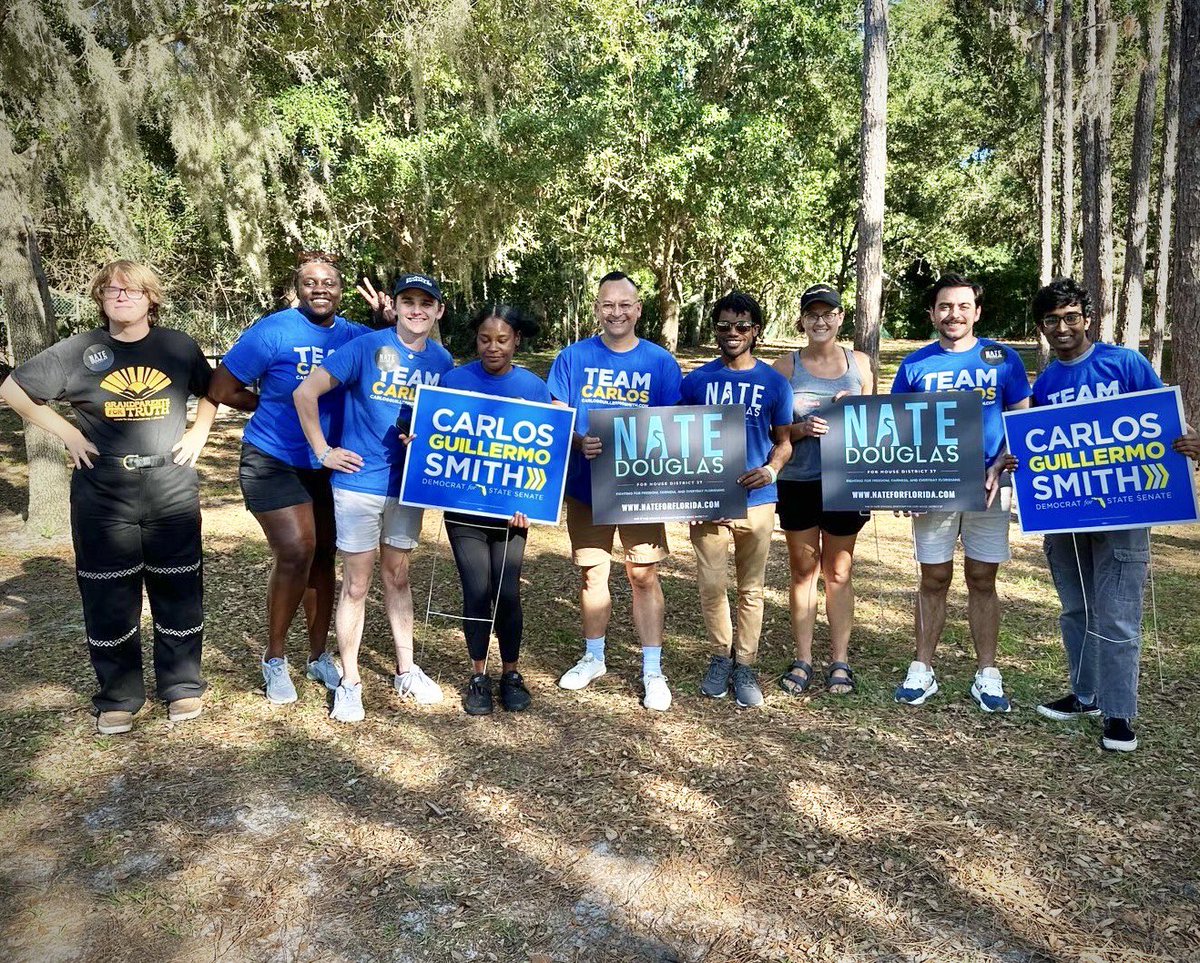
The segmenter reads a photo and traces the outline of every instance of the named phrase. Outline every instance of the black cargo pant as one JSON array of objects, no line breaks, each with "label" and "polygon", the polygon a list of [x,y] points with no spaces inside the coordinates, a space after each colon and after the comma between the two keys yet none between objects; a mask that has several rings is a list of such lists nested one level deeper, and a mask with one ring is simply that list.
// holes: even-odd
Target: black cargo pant
[{"label": "black cargo pant", "polygon": [[158,467],[126,469],[117,458],[99,458],[93,468],[73,471],[71,486],[71,516],[77,576],[83,604],[88,650],[100,687],[93,701],[97,711],[138,711],[145,702],[140,624],[143,580],[149,597],[154,629],[153,655],[158,698],[168,702],[201,695],[207,686],[201,675],[203,604],[200,509],[197,474],[192,468],[166,463]]}]

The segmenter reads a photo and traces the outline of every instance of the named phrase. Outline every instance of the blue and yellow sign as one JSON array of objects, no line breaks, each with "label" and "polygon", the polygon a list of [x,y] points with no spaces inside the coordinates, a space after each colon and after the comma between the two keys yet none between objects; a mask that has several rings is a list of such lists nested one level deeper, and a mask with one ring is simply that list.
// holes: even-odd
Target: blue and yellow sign
[{"label": "blue and yellow sign", "polygon": [[1124,394],[1112,398],[1036,408],[1003,414],[1009,450],[1020,462],[1012,477],[1023,533],[1079,532],[1196,522],[1199,517],[1190,461],[1172,449],[1172,442],[1184,433],[1184,416],[1178,387]]},{"label": "blue and yellow sign", "polygon": [[514,400],[420,384],[417,389],[411,425],[412,440],[408,446],[399,500],[405,504],[507,519],[521,511],[532,521],[558,523],[574,422],[574,410],[546,404]]}]

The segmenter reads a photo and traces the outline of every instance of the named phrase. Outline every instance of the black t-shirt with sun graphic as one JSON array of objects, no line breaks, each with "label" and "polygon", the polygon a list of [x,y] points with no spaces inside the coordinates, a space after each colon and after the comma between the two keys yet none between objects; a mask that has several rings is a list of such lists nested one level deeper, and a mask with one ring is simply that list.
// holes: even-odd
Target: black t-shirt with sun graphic
[{"label": "black t-shirt with sun graphic", "polygon": [[136,342],[117,341],[104,329],[78,334],[57,343],[17,367],[11,376],[34,401],[63,401],[72,405],[81,431],[103,455],[167,454],[186,428],[188,397],[205,395],[213,370],[194,339],[179,331],[152,327],[147,336]]}]

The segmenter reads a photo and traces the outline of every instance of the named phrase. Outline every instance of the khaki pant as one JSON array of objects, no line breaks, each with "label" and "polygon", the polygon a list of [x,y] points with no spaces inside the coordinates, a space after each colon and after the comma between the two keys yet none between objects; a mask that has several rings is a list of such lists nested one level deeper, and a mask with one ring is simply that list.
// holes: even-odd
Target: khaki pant
[{"label": "khaki pant", "polygon": [[[763,619],[765,572],[774,525],[775,503],[769,503],[748,508],[748,518],[731,521],[729,526],[707,523],[690,526],[690,534],[697,556],[697,575],[703,615],[714,655],[729,657],[733,653],[736,663],[750,665],[756,663]],[[733,541],[738,604],[736,651],[727,591],[729,542]]]}]

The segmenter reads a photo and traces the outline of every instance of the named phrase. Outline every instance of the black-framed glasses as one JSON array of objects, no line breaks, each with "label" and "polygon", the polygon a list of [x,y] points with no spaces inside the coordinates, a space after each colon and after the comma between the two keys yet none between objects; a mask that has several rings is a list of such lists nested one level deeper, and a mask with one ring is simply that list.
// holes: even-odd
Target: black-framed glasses
[{"label": "black-framed glasses", "polygon": [[1076,328],[1081,326],[1086,321],[1086,317],[1082,312],[1074,311],[1061,314],[1047,314],[1040,319],[1043,326],[1054,328],[1061,322],[1065,323],[1069,328]]},{"label": "black-framed glasses", "polygon": [[129,301],[139,301],[144,297],[145,293],[144,289],[140,288],[134,288],[112,285],[102,287],[101,293],[106,300],[117,300],[122,292]]},{"label": "black-framed glasses", "polygon": [[714,329],[719,332],[726,333],[736,328],[739,333],[746,333],[752,330],[756,326],[753,322],[747,321],[739,321],[735,322],[726,320],[721,320],[714,322]]},{"label": "black-framed glasses", "polygon": [[807,312],[801,315],[802,322],[815,323],[822,320],[826,320],[832,323],[840,323],[842,315],[841,309],[834,309],[823,314],[817,313]]}]

